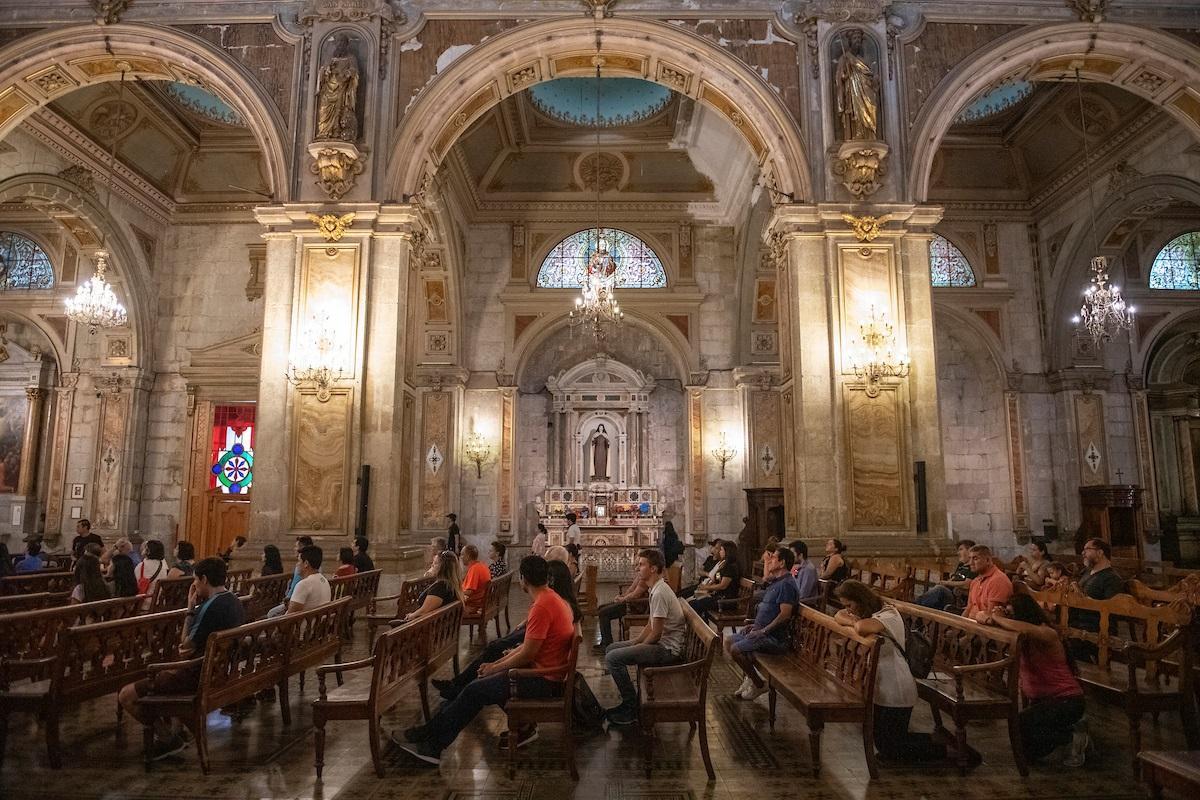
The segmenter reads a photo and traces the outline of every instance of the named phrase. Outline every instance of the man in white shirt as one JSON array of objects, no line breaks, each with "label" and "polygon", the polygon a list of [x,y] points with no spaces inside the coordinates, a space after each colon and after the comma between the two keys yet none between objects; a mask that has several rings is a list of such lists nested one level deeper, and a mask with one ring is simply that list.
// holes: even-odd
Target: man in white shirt
[{"label": "man in white shirt", "polygon": [[577,523],[577,517],[573,512],[569,512],[565,515],[569,525],[564,535],[564,545],[572,544],[581,545],[581,531],[580,527]]},{"label": "man in white shirt", "polygon": [[644,549],[638,553],[638,576],[649,588],[649,622],[635,640],[612,643],[606,650],[605,663],[621,695],[621,703],[605,712],[611,725],[631,725],[637,721],[637,690],[629,676],[629,665],[645,667],[670,665],[680,660],[685,641],[686,622],[679,599],[663,579],[665,560],[659,549]]},{"label": "man in white shirt", "polygon": [[323,552],[319,546],[309,545],[300,550],[300,580],[296,585],[289,602],[287,613],[297,613],[315,608],[331,601],[331,590],[328,580],[319,572],[323,557]]}]

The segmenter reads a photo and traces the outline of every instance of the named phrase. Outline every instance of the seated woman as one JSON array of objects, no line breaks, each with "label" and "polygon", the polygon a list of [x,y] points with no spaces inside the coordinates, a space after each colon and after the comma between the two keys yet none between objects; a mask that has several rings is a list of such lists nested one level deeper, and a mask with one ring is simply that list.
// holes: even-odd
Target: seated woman
[{"label": "seated woman", "polygon": [[454,552],[446,550],[438,555],[433,566],[435,581],[418,598],[419,604],[418,608],[403,618],[404,623],[432,613],[444,605],[457,601],[463,601],[462,578],[459,559]]},{"label": "seated woman", "polygon": [[133,561],[128,555],[117,553],[112,556],[110,566],[110,574],[111,592],[113,597],[132,597],[137,595],[137,580],[135,574]]},{"label": "seated woman", "polygon": [[[874,702],[874,744],[881,758],[898,763],[921,763],[946,760],[947,745],[935,742],[930,734],[909,732],[909,723],[914,705],[918,699],[916,683],[900,647],[906,636],[903,618],[893,606],[884,604],[880,596],[863,583],[855,580],[844,580],[833,592],[843,607],[833,619],[861,636],[878,635],[884,638],[878,661]],[[972,761],[977,764],[978,755],[974,754]]]},{"label": "seated woman", "polygon": [[820,576],[821,580],[828,580],[838,584],[849,577],[849,568],[844,559],[843,554],[846,550],[845,546],[839,539],[831,538],[825,542],[825,555],[821,563]]},{"label": "seated woman", "polygon": [[193,544],[187,541],[179,541],[176,546],[176,564],[168,571],[167,578],[189,577],[193,576],[195,555],[195,548]]},{"label": "seated woman", "polygon": [[277,546],[273,544],[268,544],[264,546],[262,558],[261,576],[266,576],[283,574],[284,571],[282,563],[281,554]]},{"label": "seated woman", "polygon": [[696,588],[694,598],[688,602],[691,608],[703,618],[707,619],[718,611],[723,601],[736,601],[740,588],[741,577],[736,543],[730,542],[721,542],[717,556],[719,561],[711,576],[702,581]]},{"label": "seated woman", "polygon": [[1051,562],[1046,544],[1042,541],[1034,540],[1029,543],[1026,554],[1018,557],[1019,564],[1016,570],[1016,577],[1035,590],[1044,588]]},{"label": "seated woman", "polygon": [[1084,718],[1085,706],[1083,692],[1074,672],[1073,665],[1057,631],[1036,601],[1024,592],[1013,595],[1008,615],[998,610],[994,611],[983,621],[1023,635],[1019,663],[1021,692],[1028,704],[1019,715],[1021,742],[1026,758],[1035,762],[1045,758],[1057,748],[1070,748],[1061,763],[1073,767],[1083,765],[1090,742],[1086,731],[1075,732],[1076,725]]},{"label": "seated woman", "polygon": [[340,564],[335,573],[335,577],[343,577],[353,575],[357,573],[357,569],[354,562],[355,555],[352,547],[341,547],[339,550],[339,558]]},{"label": "seated woman", "polygon": [[110,599],[111,596],[102,574],[99,558],[86,553],[81,555],[75,567],[74,574],[75,585],[70,595],[69,602],[73,604],[77,604]]}]

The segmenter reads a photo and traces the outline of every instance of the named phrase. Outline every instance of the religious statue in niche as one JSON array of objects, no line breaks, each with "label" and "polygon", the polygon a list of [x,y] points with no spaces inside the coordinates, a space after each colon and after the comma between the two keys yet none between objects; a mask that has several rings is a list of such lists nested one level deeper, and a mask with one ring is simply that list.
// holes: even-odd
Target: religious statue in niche
[{"label": "religious statue in niche", "polygon": [[318,83],[316,139],[355,142],[359,135],[358,100],[360,77],[359,61],[347,35],[340,34],[332,39],[332,53],[325,60],[320,69]]},{"label": "religious statue in niche", "polygon": [[603,423],[601,423],[591,440],[593,469],[592,480],[609,480],[608,470],[609,452],[609,440]]},{"label": "religious statue in niche", "polygon": [[841,141],[879,140],[879,108],[878,53],[873,40],[866,36],[863,30],[855,28],[845,32],[833,42],[832,60],[836,64],[834,80],[835,104],[838,136]]}]

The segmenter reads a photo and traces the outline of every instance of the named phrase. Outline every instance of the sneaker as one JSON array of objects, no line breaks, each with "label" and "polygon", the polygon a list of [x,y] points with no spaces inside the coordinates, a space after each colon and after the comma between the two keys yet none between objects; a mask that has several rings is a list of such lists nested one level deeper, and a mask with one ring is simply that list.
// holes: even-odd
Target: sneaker
[{"label": "sneaker", "polygon": [[610,725],[627,726],[635,724],[638,718],[636,705],[622,703],[615,707],[605,710],[605,717]]},{"label": "sneaker", "polygon": [[1076,730],[1072,735],[1069,751],[1061,763],[1067,767],[1080,767],[1085,764],[1087,753],[1091,748],[1091,740],[1086,730]]},{"label": "sneaker", "polygon": [[742,683],[734,693],[735,696],[741,697],[743,693],[753,688],[754,685],[752,680],[748,676],[744,678]]},{"label": "sneaker", "polygon": [[443,693],[447,690],[453,688],[455,685],[455,681],[450,679],[435,679],[437,678],[431,680],[432,686],[440,692]]},{"label": "sneaker", "polygon": [[172,735],[171,737],[160,740],[156,740],[152,747],[149,759],[151,761],[158,761],[176,754],[182,751],[187,747],[187,743],[179,735]]},{"label": "sneaker", "polygon": [[596,655],[604,655],[608,646],[602,643],[597,643],[592,646],[592,653]]},{"label": "sneaker", "polygon": [[424,725],[418,725],[406,729],[402,732],[394,731],[388,737],[396,744],[402,747],[408,744],[414,744],[419,743],[428,738],[429,733],[427,729]]},{"label": "sneaker", "polygon": [[440,765],[440,751],[435,750],[431,744],[427,742],[421,742],[416,744],[399,744],[400,749],[414,758],[428,765],[435,766]]},{"label": "sneaker", "polygon": [[767,693],[770,688],[765,684],[762,686],[755,686],[752,681],[748,689],[739,693],[739,697],[744,700],[751,701]]},{"label": "sneaker", "polygon": [[[517,749],[521,748],[538,739],[538,728],[534,723],[528,726],[524,726],[517,731]],[[503,731],[500,736],[499,749],[503,752],[508,750],[509,735],[511,731]]]}]

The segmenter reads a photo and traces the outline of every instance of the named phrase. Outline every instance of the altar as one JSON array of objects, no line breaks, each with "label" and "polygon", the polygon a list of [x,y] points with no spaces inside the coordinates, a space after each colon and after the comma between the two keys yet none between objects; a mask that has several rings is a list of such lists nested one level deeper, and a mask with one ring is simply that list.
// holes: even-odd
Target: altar
[{"label": "altar", "polygon": [[567,487],[549,487],[534,503],[540,520],[546,527],[550,544],[564,544],[565,531],[569,525],[565,516],[569,511],[575,513],[582,533],[581,544],[585,546],[658,546],[660,519],[657,491],[650,487],[635,487],[615,489],[602,485],[589,488]]}]

